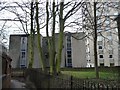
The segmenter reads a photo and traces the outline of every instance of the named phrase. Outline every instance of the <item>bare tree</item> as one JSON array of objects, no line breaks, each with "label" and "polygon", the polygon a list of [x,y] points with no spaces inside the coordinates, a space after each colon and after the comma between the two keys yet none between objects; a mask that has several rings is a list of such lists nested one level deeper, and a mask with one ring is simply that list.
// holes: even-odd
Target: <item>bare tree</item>
[{"label": "bare tree", "polygon": [[58,49],[56,59],[56,65],[57,73],[61,72],[60,71],[61,57],[63,55],[61,55],[63,47],[64,32],[65,26],[65,22],[73,15],[78,11],[79,11],[79,10],[82,6],[83,3],[82,0],[79,2],[74,2],[72,3],[73,7],[65,13],[65,15],[63,15],[64,13],[65,8],[67,8],[70,4],[70,2],[69,2],[65,4],[64,5],[64,0],[60,2],[60,6],[59,21],[59,30],[60,28],[59,33],[59,37],[58,42],[59,40],[58,45]]},{"label": "bare tree", "polygon": [[[107,35],[103,33],[107,32],[106,33],[111,30],[114,30],[114,33],[111,34],[115,34],[115,28],[116,28],[113,24],[111,28],[110,24],[112,23],[112,19],[113,19],[114,15],[111,15],[109,10],[107,10],[109,9],[105,7],[107,6],[115,4],[113,3],[115,2],[108,3],[110,2],[95,2],[93,3],[87,2],[83,5],[87,7],[84,7],[85,12],[84,10],[83,13],[85,18],[83,20],[84,24],[83,22],[83,29],[85,29],[84,33],[85,31],[86,33],[88,38],[92,40],[93,42],[94,40],[94,61],[96,76],[96,78],[99,78],[98,61],[98,56],[97,51],[98,53],[97,46],[98,46],[97,41],[99,38],[97,39],[98,36],[103,38],[104,40],[105,43],[105,40],[109,40],[110,39],[106,36]],[[108,46],[104,46],[104,48],[106,47]],[[109,13],[110,15],[108,15]],[[109,23],[110,21],[111,23]],[[92,52],[91,50],[90,52]]]}]

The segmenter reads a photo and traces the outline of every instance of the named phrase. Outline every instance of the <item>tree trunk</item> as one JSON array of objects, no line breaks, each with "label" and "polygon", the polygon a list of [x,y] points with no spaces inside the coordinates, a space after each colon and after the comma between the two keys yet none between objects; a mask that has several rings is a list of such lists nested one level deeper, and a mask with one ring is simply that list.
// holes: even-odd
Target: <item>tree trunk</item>
[{"label": "tree trunk", "polygon": [[49,36],[48,26],[49,24],[49,11],[48,10],[49,2],[50,1],[46,0],[46,15],[47,13],[46,17],[47,15],[46,20],[46,32],[47,38],[48,46],[49,60],[50,70],[50,74],[54,73],[53,72],[53,64],[51,54],[52,54],[51,50],[52,52],[51,45],[51,40]]},{"label": "tree trunk", "polygon": [[52,30],[53,28],[52,33],[52,42],[51,46],[52,44],[51,48],[52,47],[51,60],[51,61],[53,65],[53,73],[56,73],[55,60],[55,48],[56,50],[55,43],[55,20],[56,16],[55,9],[55,0],[53,0],[53,10],[52,11],[53,15],[53,19]]},{"label": "tree trunk", "polygon": [[39,20],[38,13],[39,15],[38,10],[38,0],[36,0],[36,17],[37,31],[37,36],[38,40],[37,38],[38,42],[37,40],[38,44],[38,47],[40,60],[40,64],[43,71],[46,72],[45,61],[43,59],[43,54],[41,46],[41,38],[39,30],[40,29],[39,26]]},{"label": "tree trunk", "polygon": [[30,45],[29,43],[30,51],[30,58],[28,67],[31,68],[32,68],[34,60],[34,35],[33,22],[33,16],[34,12],[33,5],[33,0],[31,2],[31,25],[30,38]]},{"label": "tree trunk", "polygon": [[62,0],[60,3],[60,9],[59,22],[59,27],[60,31],[58,41],[58,48],[56,60],[56,72],[59,73],[60,73],[61,57],[62,57],[63,41],[63,36],[64,32],[63,34],[64,28],[64,23],[63,14],[64,4],[64,0]]},{"label": "tree trunk", "polygon": [[97,51],[97,28],[96,15],[96,2],[94,2],[94,58],[95,62],[94,60],[95,64],[95,69],[96,77],[98,80],[99,76],[98,64]]}]

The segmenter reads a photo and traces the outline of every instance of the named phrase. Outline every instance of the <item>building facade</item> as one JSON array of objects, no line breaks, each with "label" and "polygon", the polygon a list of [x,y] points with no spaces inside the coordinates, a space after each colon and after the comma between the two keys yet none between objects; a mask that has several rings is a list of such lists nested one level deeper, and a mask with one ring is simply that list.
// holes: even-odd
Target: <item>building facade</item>
[{"label": "building facade", "polygon": [[65,56],[66,60],[65,58],[66,62],[66,67],[74,67],[72,68],[86,67],[87,64],[86,59],[86,54],[84,53],[86,53],[85,49],[86,51],[85,40],[84,38],[83,40],[84,34],[83,32],[79,32],[81,33],[76,34],[78,33],[66,33],[65,40],[66,40],[65,47],[65,54],[66,58]]},{"label": "building facade", "polygon": [[[97,46],[98,62],[98,66],[109,66],[107,67],[114,66],[119,66],[118,53],[118,31],[116,25],[117,25],[115,21],[112,20],[118,15],[118,11],[120,11],[116,8],[118,7],[118,2],[98,2],[96,5],[96,14],[97,30]],[[83,11],[83,28],[86,33],[87,34],[89,38],[86,38],[86,53],[87,63],[87,67],[94,67],[94,42],[93,44],[94,37],[94,9],[92,5],[94,4],[93,2],[89,2],[85,4],[82,11]],[[89,28],[90,25],[93,26],[93,27]],[[90,23],[92,22],[93,24]],[[85,26],[86,25],[88,26]]]},{"label": "building facade", "polygon": [[[29,58],[30,51],[29,47],[30,49],[30,43],[29,45],[30,41],[30,36],[28,35],[10,35],[10,39],[9,50],[9,54],[13,61],[12,62],[12,68],[27,68],[29,63],[29,60],[30,56]],[[40,62],[38,53],[37,40],[37,35],[35,36],[34,45],[34,57],[33,68],[40,68]],[[41,38],[42,40],[42,35]]]},{"label": "building facade", "polygon": [[[85,44],[85,40],[83,39],[79,40],[79,38],[84,36],[84,33],[80,32],[82,33],[65,33],[64,36],[63,45],[62,54],[61,67],[71,67],[75,68],[80,67],[86,67],[87,64],[85,58],[86,60],[85,51],[86,49]],[[30,39],[29,35],[11,35],[10,38],[10,44],[9,51],[10,57],[11,57],[13,61],[12,62],[12,67],[15,68],[26,68],[28,67],[29,59],[29,40],[30,42],[29,37]],[[41,35],[42,39],[41,37],[42,48],[44,56],[44,59],[46,63],[47,67],[49,67],[49,63],[48,56],[49,58],[47,47],[47,41],[46,37],[42,37]],[[35,36],[34,49],[34,61],[33,68],[40,68],[40,64],[38,52],[37,41],[37,35]],[[57,51],[58,41],[59,43],[58,38],[58,34],[56,34],[55,37],[56,55],[57,53]]]}]

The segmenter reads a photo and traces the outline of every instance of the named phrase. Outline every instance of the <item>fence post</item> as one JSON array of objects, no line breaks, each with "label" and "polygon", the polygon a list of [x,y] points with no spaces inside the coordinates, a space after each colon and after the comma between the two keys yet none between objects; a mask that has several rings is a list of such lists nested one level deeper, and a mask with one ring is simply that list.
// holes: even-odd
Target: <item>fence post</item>
[{"label": "fence post", "polygon": [[100,85],[98,81],[98,85],[96,86],[98,86],[97,89],[99,90],[100,88],[99,84]]},{"label": "fence post", "polygon": [[48,90],[50,89],[50,74],[48,74]]},{"label": "fence post", "polygon": [[72,90],[73,86],[73,77],[72,74],[70,79],[71,85],[71,90]]}]

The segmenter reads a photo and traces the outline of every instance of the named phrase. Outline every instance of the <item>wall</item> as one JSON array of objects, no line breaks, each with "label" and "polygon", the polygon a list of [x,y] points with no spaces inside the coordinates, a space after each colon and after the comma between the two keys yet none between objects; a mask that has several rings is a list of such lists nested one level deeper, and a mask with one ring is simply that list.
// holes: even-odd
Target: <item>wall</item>
[{"label": "wall", "polygon": [[9,54],[12,59],[13,60],[11,64],[12,64],[12,68],[19,68],[20,58],[20,47],[21,43],[20,45],[21,41],[21,36],[19,35],[10,35],[10,39],[8,40],[10,40],[9,49]]},{"label": "wall", "polygon": [[[71,48],[72,46],[72,63],[73,67],[86,67],[87,66],[86,55],[86,51],[85,40],[84,39],[80,40],[78,40],[72,37],[72,43],[70,44],[72,44]],[[79,33],[78,35],[82,37],[83,35],[83,33]],[[74,36],[76,36],[75,33]]]}]

